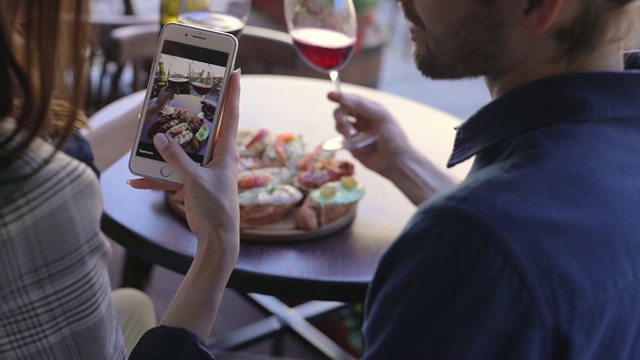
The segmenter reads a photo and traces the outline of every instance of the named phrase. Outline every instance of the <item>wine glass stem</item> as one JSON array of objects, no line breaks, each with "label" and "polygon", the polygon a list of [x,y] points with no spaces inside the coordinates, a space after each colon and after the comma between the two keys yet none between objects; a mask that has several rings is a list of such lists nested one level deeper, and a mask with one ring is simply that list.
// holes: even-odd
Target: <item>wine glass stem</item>
[{"label": "wine glass stem", "polygon": [[[339,121],[340,125],[346,132],[348,137],[352,137],[357,135],[358,131],[353,124],[349,119],[347,112],[342,111],[342,115]],[[341,84],[339,76],[339,72],[336,70],[331,70],[329,75],[334,86],[336,90],[336,92],[341,93]]]},{"label": "wine glass stem", "polygon": [[341,84],[339,76],[339,72],[336,70],[331,70],[329,74],[331,80],[337,92],[340,93],[341,91]]}]

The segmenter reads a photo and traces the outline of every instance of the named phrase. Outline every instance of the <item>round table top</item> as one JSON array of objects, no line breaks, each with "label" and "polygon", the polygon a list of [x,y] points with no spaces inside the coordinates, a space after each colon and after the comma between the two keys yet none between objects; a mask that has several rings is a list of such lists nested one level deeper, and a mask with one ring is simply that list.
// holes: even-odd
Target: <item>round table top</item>
[{"label": "round table top", "polygon": [[[242,242],[239,258],[228,286],[243,292],[254,292],[283,297],[351,302],[362,301],[382,253],[393,241],[415,210],[415,206],[387,180],[370,171],[355,161],[356,176],[365,186],[366,194],[359,204],[355,220],[350,226],[322,238],[283,243]],[[182,273],[186,272],[196,248],[196,240],[184,222],[166,207],[163,192],[135,190],[126,185],[125,180],[132,177],[127,167],[127,154],[101,175],[105,215],[102,226],[106,233],[134,254],[148,261]],[[242,79],[241,112],[240,126],[251,129],[267,126],[274,132],[292,132],[304,134],[310,147],[336,135],[332,115],[335,104],[326,99],[326,94],[333,89],[329,81],[273,75],[244,75]],[[448,170],[445,165],[451,150],[455,133],[454,127],[461,121],[452,116],[423,104],[377,90],[343,83],[343,91],[359,94],[386,106],[406,130],[412,144],[423,151],[436,165],[460,180],[469,169],[468,162]],[[142,103],[144,93],[138,92],[127,97],[125,101]],[[348,152],[342,151],[335,156],[342,159],[353,160]]]}]

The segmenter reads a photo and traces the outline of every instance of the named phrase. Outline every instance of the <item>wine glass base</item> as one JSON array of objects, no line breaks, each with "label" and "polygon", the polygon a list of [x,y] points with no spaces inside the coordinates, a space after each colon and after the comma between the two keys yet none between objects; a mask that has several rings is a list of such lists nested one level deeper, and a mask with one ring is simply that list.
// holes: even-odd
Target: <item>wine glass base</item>
[{"label": "wine glass base", "polygon": [[172,115],[175,111],[175,108],[168,104],[161,110],[162,114],[168,115]]},{"label": "wine glass base", "polygon": [[343,149],[350,150],[361,149],[366,147],[372,144],[377,140],[377,136],[372,134],[366,133],[359,133],[351,137],[338,136],[327,141],[322,145],[322,149],[328,151],[335,151]]}]

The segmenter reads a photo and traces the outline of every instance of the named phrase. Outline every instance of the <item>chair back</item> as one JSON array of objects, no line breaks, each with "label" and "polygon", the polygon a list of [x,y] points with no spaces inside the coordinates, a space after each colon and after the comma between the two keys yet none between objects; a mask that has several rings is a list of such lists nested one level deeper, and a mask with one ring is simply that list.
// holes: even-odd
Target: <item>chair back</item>
[{"label": "chair back", "polygon": [[138,62],[139,61],[152,60],[157,46],[160,30],[160,25],[155,23],[129,25],[116,28],[111,31],[111,38],[117,45],[114,49],[115,53],[113,59],[119,63],[124,63],[128,61]]},{"label": "chair back", "polygon": [[142,97],[140,102],[132,102],[128,99],[119,99],[97,111],[89,119],[89,124],[90,128],[81,130],[82,135],[87,139],[91,146],[94,157],[94,162],[99,171],[103,172],[117,160],[132,149],[137,131],[139,115],[142,109]]},{"label": "chair back", "polygon": [[276,30],[254,26],[245,26],[239,39],[239,43],[236,61],[236,67],[242,69],[243,74],[268,74],[293,75],[299,72],[302,68],[306,66],[297,55],[290,37],[287,33]]}]

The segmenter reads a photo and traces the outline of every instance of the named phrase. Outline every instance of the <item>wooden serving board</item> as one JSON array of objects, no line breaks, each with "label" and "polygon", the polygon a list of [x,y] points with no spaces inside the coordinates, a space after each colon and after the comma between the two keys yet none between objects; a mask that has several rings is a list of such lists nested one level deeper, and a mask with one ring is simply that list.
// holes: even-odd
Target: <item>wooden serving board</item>
[{"label": "wooden serving board", "polygon": [[[357,207],[340,218],[330,223],[316,229],[310,230],[302,230],[296,228],[294,218],[298,207],[295,207],[279,221],[274,223],[253,228],[240,228],[240,240],[268,243],[273,243],[292,242],[316,239],[337,231],[351,224],[355,218]],[[165,199],[168,207],[178,215],[183,218],[185,217],[184,203],[173,196],[175,192],[167,191],[165,194]]]}]

